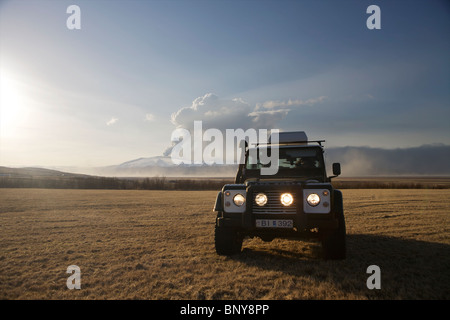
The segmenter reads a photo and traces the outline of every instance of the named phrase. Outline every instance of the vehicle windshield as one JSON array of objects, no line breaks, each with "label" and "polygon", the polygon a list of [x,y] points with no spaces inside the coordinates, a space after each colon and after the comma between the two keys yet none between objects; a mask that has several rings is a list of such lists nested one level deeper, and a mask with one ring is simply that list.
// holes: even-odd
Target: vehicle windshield
[{"label": "vehicle windshield", "polygon": [[[274,176],[293,177],[309,177],[322,178],[324,175],[324,166],[322,152],[321,148],[314,147],[310,148],[306,147],[278,147],[279,154],[278,161],[278,173]],[[269,150],[258,149],[258,152],[250,150],[245,167],[253,177],[262,167],[269,167],[271,163],[265,164],[262,163],[261,158],[264,159],[264,157],[261,157],[261,153],[266,154],[268,151],[270,157],[270,147]]]}]

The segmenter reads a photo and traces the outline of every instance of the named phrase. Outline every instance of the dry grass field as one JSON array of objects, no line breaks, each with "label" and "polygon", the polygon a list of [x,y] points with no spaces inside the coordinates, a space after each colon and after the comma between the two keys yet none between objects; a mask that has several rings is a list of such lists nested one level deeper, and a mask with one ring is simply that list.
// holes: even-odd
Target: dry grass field
[{"label": "dry grass field", "polygon": [[[216,191],[58,190],[44,189],[0,189],[0,299],[281,299],[450,299],[450,235],[449,226],[450,204],[450,190],[355,190],[343,189],[348,238],[348,258],[343,261],[325,261],[321,259],[321,247],[319,243],[281,240],[265,243],[258,239],[245,240],[242,255],[224,258],[215,254],[213,238],[215,215],[212,211],[216,195]],[[78,265],[81,270],[81,290],[69,290],[66,286],[68,265]],[[368,290],[366,268],[371,265],[378,265],[381,270],[381,289]]]}]

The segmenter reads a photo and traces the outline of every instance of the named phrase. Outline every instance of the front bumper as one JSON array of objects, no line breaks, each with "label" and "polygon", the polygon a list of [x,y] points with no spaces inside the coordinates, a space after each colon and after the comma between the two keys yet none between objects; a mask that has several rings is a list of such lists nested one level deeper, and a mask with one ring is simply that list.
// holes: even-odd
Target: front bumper
[{"label": "front bumper", "polygon": [[[330,184],[322,184],[306,185],[300,184],[270,185],[265,184],[261,185],[251,185],[246,187],[246,204],[245,211],[240,213],[236,212],[219,212],[216,222],[219,227],[233,227],[242,229],[251,234],[267,233],[284,235],[288,233],[295,233],[302,232],[317,228],[322,229],[336,229],[338,226],[338,220],[333,209],[333,193]],[[329,209],[327,213],[306,213],[304,209],[304,189],[310,190],[315,189],[322,191],[329,190]],[[254,202],[255,195],[262,192],[276,198],[279,194],[286,193],[290,193],[294,195],[294,203],[289,207],[284,208],[275,201],[268,202],[267,206],[259,207]],[[256,228],[256,219],[262,219],[293,220],[293,229],[279,228]]]}]

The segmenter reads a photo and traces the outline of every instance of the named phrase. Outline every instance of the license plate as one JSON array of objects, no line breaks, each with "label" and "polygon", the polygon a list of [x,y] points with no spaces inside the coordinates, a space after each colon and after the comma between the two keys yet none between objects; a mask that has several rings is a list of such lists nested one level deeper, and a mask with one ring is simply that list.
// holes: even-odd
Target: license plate
[{"label": "license plate", "polygon": [[293,220],[281,219],[256,219],[256,227],[261,228],[293,228]]}]

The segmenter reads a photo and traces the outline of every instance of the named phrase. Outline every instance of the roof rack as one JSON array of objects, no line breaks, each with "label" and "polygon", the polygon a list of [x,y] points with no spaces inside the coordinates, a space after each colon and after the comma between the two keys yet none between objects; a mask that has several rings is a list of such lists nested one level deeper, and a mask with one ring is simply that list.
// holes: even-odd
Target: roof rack
[{"label": "roof rack", "polygon": [[319,146],[323,147],[322,144],[326,140],[313,140],[309,141],[307,136],[305,132],[303,131],[292,131],[290,132],[281,132],[277,133],[278,135],[278,142],[276,143],[272,143],[271,140],[272,139],[272,135],[269,137],[268,142],[264,143],[255,143],[253,144],[257,146],[264,145],[278,145],[280,146],[285,145],[283,146],[290,145],[307,145],[310,143],[317,143],[320,145]]},{"label": "roof rack", "polygon": [[298,141],[282,142],[276,143],[276,144],[268,142],[266,143],[254,143],[255,146],[266,145],[303,145],[307,145],[311,143],[318,143],[319,145],[319,146],[323,147],[322,143],[326,142],[324,141],[326,140],[313,140],[311,141]]}]

